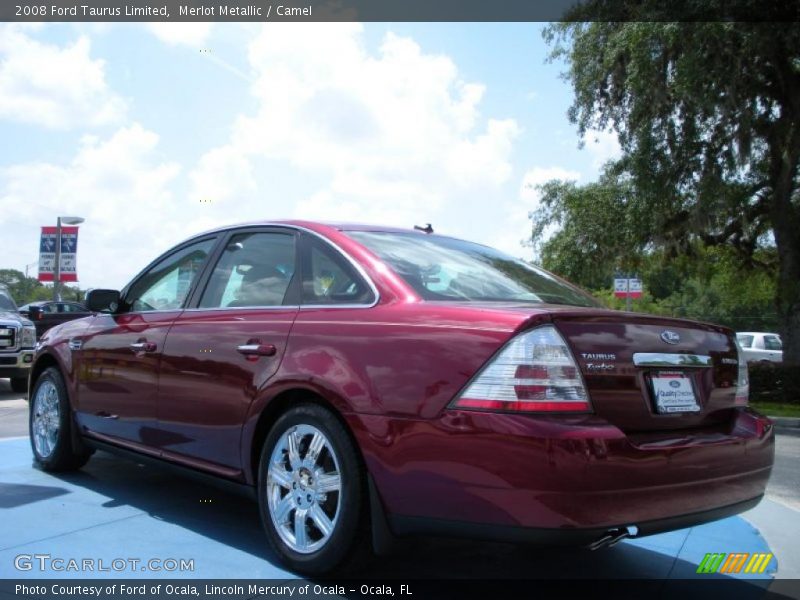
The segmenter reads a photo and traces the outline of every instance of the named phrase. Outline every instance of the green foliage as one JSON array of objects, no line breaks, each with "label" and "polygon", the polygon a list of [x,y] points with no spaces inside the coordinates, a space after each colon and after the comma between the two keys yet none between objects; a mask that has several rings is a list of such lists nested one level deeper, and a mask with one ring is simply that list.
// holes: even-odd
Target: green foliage
[{"label": "green foliage", "polygon": [[[706,248],[700,246],[691,254],[669,259],[663,252],[642,257],[640,274],[643,280],[645,290],[642,298],[632,301],[632,311],[692,319],[724,325],[739,330],[776,331],[778,326],[778,316],[774,307],[775,285],[775,269],[741,267],[734,250],[726,246]],[[601,289],[594,290],[594,295],[609,307],[621,310],[625,308],[625,299],[614,298],[611,283],[608,279]],[[774,252],[762,251],[757,255],[768,261]]]},{"label": "green foliage", "polygon": [[757,402],[785,403],[800,406],[800,370],[790,365],[769,363],[771,364],[751,364],[749,368],[750,390],[750,397],[752,401]]},{"label": "green foliage", "polygon": [[783,417],[800,418],[800,404],[796,404],[756,401],[751,401],[750,406],[760,413],[772,417]]},{"label": "green foliage", "polygon": [[[756,266],[758,250],[774,244],[777,259],[775,305],[785,341],[785,358],[800,364],[800,197],[798,182],[800,147],[800,30],[795,23],[760,23],[720,20],[704,22],[655,22],[664,17],[663,4],[654,0],[629,1],[587,0],[573,16],[582,22],[554,23],[544,33],[553,46],[552,59],[565,59],[575,95],[569,114],[582,136],[591,129],[616,130],[623,153],[621,160],[608,168],[606,179],[616,177],[628,198],[632,186],[638,217],[618,220],[620,228],[630,228],[628,251],[644,248],[689,255],[699,242],[708,245],[724,244],[743,268]],[[756,8],[751,0],[712,1],[712,5],[736,14]],[[557,256],[567,256],[570,240],[579,241],[578,237],[567,233],[549,247]],[[719,301],[701,290],[688,291],[687,303],[696,304],[702,296],[709,310]],[[575,190],[559,190],[557,196],[564,207],[575,197]],[[612,10],[618,18],[602,20]],[[598,213],[598,218],[606,224],[610,217]],[[569,262],[581,259],[573,250]],[[787,2],[797,12],[798,0]],[[594,193],[584,186],[583,196]],[[700,4],[688,3],[697,11]]]},{"label": "green foliage", "polygon": [[[540,205],[532,214],[532,239],[535,251],[548,268],[586,287],[597,288],[606,284],[615,270],[637,270],[640,266],[640,258],[648,242],[639,232],[648,228],[651,217],[643,208],[631,185],[608,172],[596,183],[580,186],[572,182],[551,181],[538,188],[541,193]],[[547,241],[543,241],[545,234],[555,226],[559,229]]]},{"label": "green foliage", "polygon": [[[44,286],[37,278],[29,277],[25,277],[25,274],[20,271],[12,269],[0,269],[0,284],[4,284],[8,289],[18,306],[24,305],[30,302],[41,300],[51,300],[53,293],[52,287]],[[63,285],[61,289],[61,296],[63,300],[82,300],[86,293],[77,287]]]}]

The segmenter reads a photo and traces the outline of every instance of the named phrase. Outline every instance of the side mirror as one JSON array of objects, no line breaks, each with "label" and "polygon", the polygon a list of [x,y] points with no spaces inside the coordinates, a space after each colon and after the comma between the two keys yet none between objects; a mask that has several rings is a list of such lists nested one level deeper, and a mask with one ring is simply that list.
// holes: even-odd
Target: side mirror
[{"label": "side mirror", "polygon": [[120,292],[116,290],[100,289],[95,289],[87,292],[85,300],[85,305],[90,312],[107,312],[114,313],[118,309],[120,301]]},{"label": "side mirror", "polygon": [[25,310],[24,316],[25,316],[32,321],[41,320],[43,317],[43,312],[41,306],[31,306],[26,312]]}]

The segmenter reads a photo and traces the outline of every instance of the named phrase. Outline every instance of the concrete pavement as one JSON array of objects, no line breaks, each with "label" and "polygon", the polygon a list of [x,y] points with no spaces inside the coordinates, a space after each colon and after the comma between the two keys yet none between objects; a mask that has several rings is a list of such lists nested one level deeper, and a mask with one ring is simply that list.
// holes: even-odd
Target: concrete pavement
[{"label": "concrete pavement", "polygon": [[[193,559],[193,571],[168,573],[169,577],[235,578],[240,577],[283,578],[294,576],[283,569],[268,549],[254,503],[149,466],[143,466],[99,452],[81,472],[55,476],[33,468],[27,432],[27,403],[17,395],[4,392],[0,379],[0,439],[0,470],[0,511],[4,529],[0,544],[0,577],[19,577],[13,561],[19,554],[48,553],[55,557],[97,558]],[[743,515],[703,526],[625,542],[613,548],[595,552],[571,549],[541,550],[501,544],[474,543],[457,540],[403,540],[394,555],[371,567],[369,576],[381,578],[470,577],[493,578],[543,577],[657,578],[678,580],[696,576],[697,566],[706,552],[772,552],[775,556],[760,583],[767,586],[770,577],[800,578],[800,559],[796,554],[796,540],[800,539],[799,489],[796,485],[800,464],[797,459],[799,436],[778,435],[776,467],[765,502]],[[27,577],[153,577],[153,572],[130,571],[106,574],[70,573],[51,571],[25,573]]]},{"label": "concrete pavement", "polygon": [[[193,560],[194,570],[169,572],[169,577],[222,578],[242,577],[280,579],[293,576],[282,568],[267,546],[254,503],[180,477],[155,467],[141,465],[99,452],[80,472],[54,475],[32,468],[28,439],[0,440],[0,508],[4,516],[4,530],[0,546],[0,578],[10,578],[22,575],[14,566],[19,555],[49,554],[53,557],[102,560],[108,565],[115,559],[160,560]],[[651,578],[680,580],[699,576],[695,570],[707,552],[773,552],[755,528],[739,516],[702,526],[624,542],[613,548],[594,552],[578,549],[533,549],[510,545],[424,539],[402,542],[393,556],[378,561],[363,576],[382,578],[488,578]],[[23,573],[28,578],[86,577],[86,573],[36,569]],[[772,560],[763,575],[735,576],[766,586],[780,566],[780,560]],[[89,576],[152,577],[154,573],[137,568],[107,573],[93,573]]]}]

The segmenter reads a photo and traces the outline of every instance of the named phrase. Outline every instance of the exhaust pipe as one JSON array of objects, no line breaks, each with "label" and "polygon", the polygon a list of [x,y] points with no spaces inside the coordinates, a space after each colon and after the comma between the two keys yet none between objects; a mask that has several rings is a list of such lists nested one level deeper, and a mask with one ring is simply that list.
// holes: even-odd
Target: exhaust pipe
[{"label": "exhaust pipe", "polygon": [[602,537],[586,546],[590,550],[597,550],[606,547],[611,547],[623,540],[624,538],[635,537],[638,533],[638,527],[632,525],[622,528],[616,528],[608,530]]}]

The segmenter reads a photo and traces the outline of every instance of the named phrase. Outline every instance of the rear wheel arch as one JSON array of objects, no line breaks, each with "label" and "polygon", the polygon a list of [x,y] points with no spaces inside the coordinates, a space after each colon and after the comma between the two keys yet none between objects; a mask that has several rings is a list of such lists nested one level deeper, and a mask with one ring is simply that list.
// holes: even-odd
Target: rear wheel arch
[{"label": "rear wheel arch", "polygon": [[268,434],[279,417],[293,406],[301,402],[315,404],[327,410],[340,422],[348,436],[350,442],[354,447],[364,473],[368,474],[369,472],[360,447],[349,425],[340,410],[332,403],[315,391],[307,388],[295,388],[283,391],[268,402],[259,415],[248,451],[249,461],[249,474],[256,485],[258,478],[259,461],[262,448]]},{"label": "rear wheel arch", "polygon": [[[260,415],[250,447],[251,464],[262,520],[273,549],[294,569],[305,574],[322,574],[336,571],[343,574],[359,568],[370,555],[369,535],[372,530],[374,487],[360,447],[350,426],[340,411],[322,396],[305,388],[284,391],[269,402]],[[340,472],[357,476],[352,478],[342,477],[340,490],[345,499],[334,512],[340,523],[328,535],[335,536],[339,540],[329,539],[327,545],[305,557],[291,546],[292,537],[287,541],[281,532],[283,527],[277,524],[273,512],[274,489],[270,487],[266,474],[274,464],[268,461],[278,439],[284,436],[284,432],[297,428],[316,428],[331,441],[333,450],[338,456]],[[288,494],[279,500],[282,505],[287,497],[295,495],[291,488]],[[316,492],[311,491],[308,499],[310,503]],[[331,550],[334,546],[344,550]]]}]

